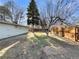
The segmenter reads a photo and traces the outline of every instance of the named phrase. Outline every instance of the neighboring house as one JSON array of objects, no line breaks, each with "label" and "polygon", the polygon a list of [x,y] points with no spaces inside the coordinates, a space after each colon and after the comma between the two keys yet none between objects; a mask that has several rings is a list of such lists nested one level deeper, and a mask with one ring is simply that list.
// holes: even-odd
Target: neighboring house
[{"label": "neighboring house", "polygon": [[15,36],[24,34],[28,32],[28,27],[26,26],[19,25],[10,23],[4,22],[0,22],[0,39],[2,39]]},{"label": "neighboring house", "polygon": [[77,23],[73,25],[72,24],[68,24],[62,23],[64,24],[58,23],[56,23],[56,24],[52,26],[52,30],[54,30],[52,32],[57,35],[61,37],[63,37],[74,41],[78,41],[79,39],[79,24]]},{"label": "neighboring house", "polygon": [[[0,13],[0,22],[3,22],[4,21],[12,23],[11,18],[9,16],[5,16],[5,18],[4,18],[3,14]],[[6,18],[6,20],[4,19]]]}]

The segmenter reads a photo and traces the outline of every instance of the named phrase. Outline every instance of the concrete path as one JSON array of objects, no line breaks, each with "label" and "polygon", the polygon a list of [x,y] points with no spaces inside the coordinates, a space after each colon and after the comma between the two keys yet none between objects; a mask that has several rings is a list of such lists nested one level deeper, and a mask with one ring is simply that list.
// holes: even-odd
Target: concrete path
[{"label": "concrete path", "polygon": [[[10,38],[0,41],[0,59],[16,59],[18,54],[22,53],[22,49],[21,45],[22,47],[21,43],[25,43],[24,42],[26,39],[26,35],[23,35],[19,36]],[[16,56],[16,54],[17,54],[17,55]]]},{"label": "concrete path", "polygon": [[24,41],[22,40],[26,39],[26,34],[18,36],[5,39],[1,40],[0,43],[0,50],[14,43],[18,41]]}]

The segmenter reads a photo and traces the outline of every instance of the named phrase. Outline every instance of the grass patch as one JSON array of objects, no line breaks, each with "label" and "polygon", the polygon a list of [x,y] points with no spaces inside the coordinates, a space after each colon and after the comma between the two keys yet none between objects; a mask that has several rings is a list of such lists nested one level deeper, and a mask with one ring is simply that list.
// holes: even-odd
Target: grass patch
[{"label": "grass patch", "polygon": [[47,41],[45,40],[49,38],[44,35],[40,35],[42,36],[35,35],[35,37],[32,37],[31,40],[32,42],[35,46],[36,47],[39,49],[47,45],[49,45]]}]

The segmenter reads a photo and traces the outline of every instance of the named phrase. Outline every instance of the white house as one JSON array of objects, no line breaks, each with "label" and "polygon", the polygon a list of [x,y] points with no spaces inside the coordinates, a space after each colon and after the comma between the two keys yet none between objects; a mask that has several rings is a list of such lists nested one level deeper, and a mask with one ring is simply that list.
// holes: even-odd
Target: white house
[{"label": "white house", "polygon": [[0,22],[0,40],[6,38],[19,35],[24,34],[28,32],[28,27],[26,26],[20,25],[9,23],[4,22]]}]

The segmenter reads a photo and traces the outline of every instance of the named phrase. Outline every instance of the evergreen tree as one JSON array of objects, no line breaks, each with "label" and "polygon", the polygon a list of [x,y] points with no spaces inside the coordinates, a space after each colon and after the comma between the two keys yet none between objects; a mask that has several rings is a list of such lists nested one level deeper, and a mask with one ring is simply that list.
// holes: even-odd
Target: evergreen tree
[{"label": "evergreen tree", "polygon": [[31,0],[31,1],[27,9],[27,14],[28,20],[27,21],[28,25],[32,24],[33,25],[39,25],[39,14],[37,6],[35,0]]}]

